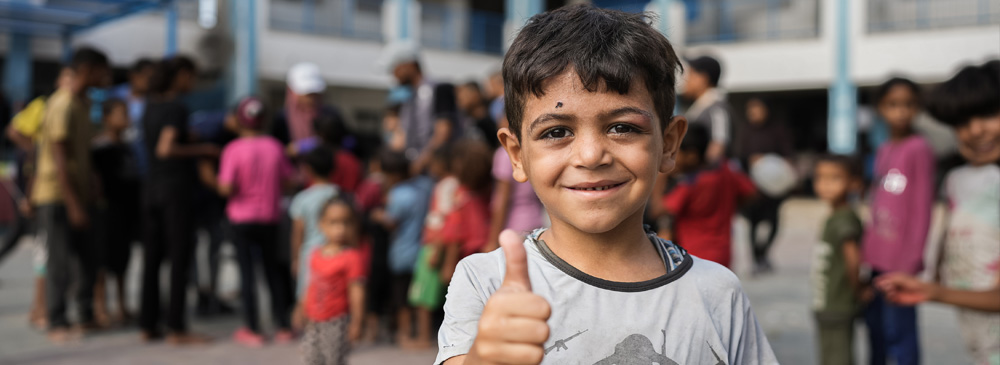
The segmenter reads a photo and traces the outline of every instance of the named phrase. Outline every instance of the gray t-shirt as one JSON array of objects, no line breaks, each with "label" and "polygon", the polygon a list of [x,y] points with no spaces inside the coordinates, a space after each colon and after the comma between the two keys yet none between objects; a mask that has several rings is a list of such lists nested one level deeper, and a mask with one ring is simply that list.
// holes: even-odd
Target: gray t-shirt
[{"label": "gray t-shirt", "polygon": [[[627,283],[606,281],[583,273],[556,256],[538,237],[540,229],[525,240],[532,291],[547,300],[552,308],[549,339],[545,345],[544,364],[777,364],[768,342],[753,313],[737,277],[723,266],[688,255],[682,248],[650,234],[650,242],[655,244],[668,269],[667,275],[643,282]],[[472,255],[460,261],[450,285],[445,305],[445,319],[439,333],[439,351],[435,364],[468,352],[475,338],[480,316],[487,300],[501,286],[505,272],[505,259],[500,249],[490,253]]]}]

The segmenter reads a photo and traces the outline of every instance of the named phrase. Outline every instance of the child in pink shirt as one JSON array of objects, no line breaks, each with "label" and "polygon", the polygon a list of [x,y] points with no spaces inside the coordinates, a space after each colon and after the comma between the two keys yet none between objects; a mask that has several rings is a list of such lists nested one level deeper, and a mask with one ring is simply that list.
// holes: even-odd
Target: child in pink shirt
[{"label": "child in pink shirt", "polygon": [[[934,155],[929,145],[921,136],[914,134],[912,124],[919,110],[919,87],[909,80],[894,77],[879,87],[875,101],[879,115],[885,120],[890,130],[890,139],[878,149],[875,162],[875,178],[873,182],[871,200],[871,221],[865,230],[862,242],[862,262],[871,268],[873,278],[883,273],[900,272],[915,274],[923,269],[923,255],[932,212],[934,193]],[[872,364],[882,364],[892,358],[898,364],[918,364],[920,357],[916,312],[913,307],[900,307],[887,302],[880,293],[872,300],[866,311],[866,320],[869,330]]]},{"label": "child in pink shirt", "polygon": [[259,263],[263,268],[271,296],[272,314],[278,330],[275,336],[275,342],[287,342],[293,339],[290,323],[290,269],[278,260],[278,226],[280,219],[279,205],[283,184],[290,182],[293,174],[292,166],[285,156],[283,147],[279,141],[262,133],[261,129],[264,113],[264,104],[260,99],[249,97],[241,101],[236,111],[238,138],[226,146],[222,153],[218,181],[220,194],[229,198],[226,212],[232,225],[241,277],[241,297],[246,327],[236,330],[234,341],[250,347],[261,347],[264,342],[258,321],[256,285],[254,266]]}]

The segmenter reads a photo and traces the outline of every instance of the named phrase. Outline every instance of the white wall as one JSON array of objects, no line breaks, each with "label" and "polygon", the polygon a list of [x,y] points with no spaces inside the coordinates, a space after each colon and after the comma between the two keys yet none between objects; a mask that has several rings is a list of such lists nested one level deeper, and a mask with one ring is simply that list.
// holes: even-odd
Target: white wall
[{"label": "white wall", "polygon": [[[892,75],[904,75],[920,82],[937,82],[945,80],[963,65],[981,62],[987,59],[1000,57],[1000,25],[900,32],[868,33],[865,1],[851,0],[850,73],[852,80],[861,86],[877,84]],[[827,88],[833,80],[835,67],[835,0],[821,0],[819,19],[820,34],[816,39],[788,40],[720,44],[701,44],[687,47],[685,55],[712,54],[723,64],[724,70],[720,84],[729,91],[790,90],[808,88]]]}]

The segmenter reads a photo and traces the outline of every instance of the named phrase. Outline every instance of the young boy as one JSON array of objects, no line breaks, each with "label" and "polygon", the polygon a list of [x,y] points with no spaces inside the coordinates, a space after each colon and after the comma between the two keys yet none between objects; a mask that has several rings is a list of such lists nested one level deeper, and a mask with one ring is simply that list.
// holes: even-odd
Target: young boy
[{"label": "young boy", "polygon": [[390,313],[395,312],[397,316],[397,343],[406,347],[413,347],[415,343],[411,337],[413,310],[408,304],[408,294],[413,272],[419,251],[423,228],[434,183],[431,178],[424,176],[410,177],[409,170],[410,162],[401,152],[383,151],[378,156],[380,169],[384,177],[384,187],[389,190],[385,209],[378,209],[372,213],[371,219],[391,232],[391,241],[388,251],[389,270],[391,274],[389,298]]},{"label": "young boy", "polygon": [[[31,192],[31,203],[37,208],[39,232],[44,232],[48,252],[46,280],[46,299],[50,338],[57,343],[68,339],[67,297],[72,281],[76,282],[76,306],[80,313],[79,321],[85,325],[93,325],[93,287],[96,268],[94,250],[89,241],[90,218],[87,212],[92,202],[93,193],[90,149],[93,133],[86,97],[86,90],[91,87],[102,86],[109,68],[108,58],[101,52],[87,47],[76,51],[71,59],[72,77],[48,99],[45,114],[38,133],[36,173]],[[72,273],[72,261],[79,261],[79,273]]]},{"label": "young boy", "polygon": [[662,202],[664,210],[673,217],[673,225],[670,237],[678,242],[692,255],[729,267],[731,263],[731,236],[732,218],[741,203],[756,194],[753,184],[745,175],[734,171],[725,163],[709,164],[707,157],[711,139],[708,129],[699,125],[691,125],[686,136],[681,143],[677,158],[677,169],[683,176],[677,186],[667,193]]},{"label": "young boy", "polygon": [[299,168],[306,180],[311,183],[309,187],[295,195],[289,208],[289,213],[292,218],[291,247],[292,269],[297,280],[296,297],[299,302],[295,312],[295,320],[300,321],[302,312],[301,301],[309,282],[309,259],[311,251],[322,244],[324,237],[319,226],[319,219],[324,202],[340,194],[338,186],[331,184],[328,177],[335,166],[332,150],[325,146],[319,146],[299,156]]},{"label": "young boy", "polygon": [[[939,86],[928,100],[928,110],[935,118],[953,126],[959,143],[959,152],[968,163],[949,172],[943,187],[948,202],[949,214],[946,239],[943,245],[939,270],[943,284],[950,289],[980,291],[1000,286],[1000,189],[1000,83],[1000,59],[982,65],[966,67],[952,78]],[[966,309],[959,309],[959,321],[966,344],[976,364],[1000,364],[1000,314]]]},{"label": "young boy", "polygon": [[521,31],[506,55],[503,71],[510,128],[497,133],[510,156],[516,181],[530,181],[552,220],[551,230],[536,230],[522,244],[513,231],[504,231],[499,239],[503,250],[469,256],[459,263],[448,290],[436,364],[528,363],[565,364],[624,364],[628,363],[691,364],[769,364],[777,362],[735,275],[719,265],[688,255],[682,248],[643,230],[643,213],[658,173],[671,171],[688,122],[682,117],[672,118],[677,58],[666,38],[649,25],[642,15],[575,5],[534,16]]},{"label": "young boy", "polygon": [[104,275],[109,274],[115,279],[117,292],[118,320],[125,323],[130,317],[126,307],[125,277],[132,252],[131,244],[138,236],[141,190],[138,162],[133,148],[124,138],[124,134],[131,124],[128,115],[128,104],[120,99],[110,99],[103,104],[104,131],[95,139],[91,152],[94,168],[101,186],[104,200],[100,227],[96,227],[99,235],[102,252],[102,263],[95,292],[97,317],[106,316]]},{"label": "young boy", "polygon": [[288,186],[293,174],[292,166],[286,158],[281,143],[275,138],[263,135],[264,105],[260,98],[248,97],[241,100],[236,112],[239,129],[239,138],[228,144],[222,152],[218,182],[219,194],[228,198],[226,212],[232,226],[240,271],[241,296],[246,327],[235,331],[234,341],[249,347],[259,347],[265,342],[258,322],[255,267],[259,264],[263,269],[271,296],[272,317],[277,327],[275,342],[287,342],[292,339],[289,296],[290,270],[278,258],[278,225],[280,218],[280,199],[283,186]]},{"label": "young boy", "polygon": [[820,159],[815,168],[814,189],[819,198],[830,205],[832,212],[826,220],[822,233],[822,241],[816,248],[812,267],[813,305],[818,331],[819,349],[818,355],[821,364],[853,364],[853,345],[854,321],[859,312],[863,286],[858,278],[860,261],[859,241],[863,230],[862,223],[847,201],[849,193],[859,182],[860,175],[849,158],[841,156],[828,156]]}]

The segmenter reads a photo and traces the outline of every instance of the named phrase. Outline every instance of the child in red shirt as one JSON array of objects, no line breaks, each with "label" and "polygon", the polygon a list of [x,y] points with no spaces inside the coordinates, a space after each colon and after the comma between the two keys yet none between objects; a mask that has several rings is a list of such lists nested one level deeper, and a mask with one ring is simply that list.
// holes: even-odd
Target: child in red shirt
[{"label": "child in red shirt", "polygon": [[679,184],[664,197],[662,203],[665,210],[673,216],[672,239],[679,243],[692,255],[729,267],[731,259],[731,232],[732,218],[740,203],[755,195],[753,183],[743,174],[733,170],[724,162],[712,165],[706,164],[705,155],[709,141],[709,134],[703,126],[693,125],[688,131],[681,145],[677,160],[677,167],[685,176]]},{"label": "child in red shirt", "polygon": [[355,247],[358,240],[358,219],[352,200],[340,195],[329,200],[321,210],[319,224],[326,239],[324,245],[314,250],[309,260],[311,275],[305,298],[305,313],[309,320],[302,343],[305,364],[346,364],[351,342],[358,340],[361,334],[364,311],[364,258]]},{"label": "child in red shirt", "polygon": [[446,286],[450,281],[459,260],[467,255],[477,252],[486,244],[489,232],[489,213],[488,194],[491,180],[492,156],[487,146],[479,141],[463,140],[450,147],[443,147],[433,154],[429,171],[439,179],[434,189],[423,233],[423,246],[417,261],[408,298],[411,305],[417,308],[418,334],[414,347],[429,347],[431,343],[431,314],[442,308]]}]

